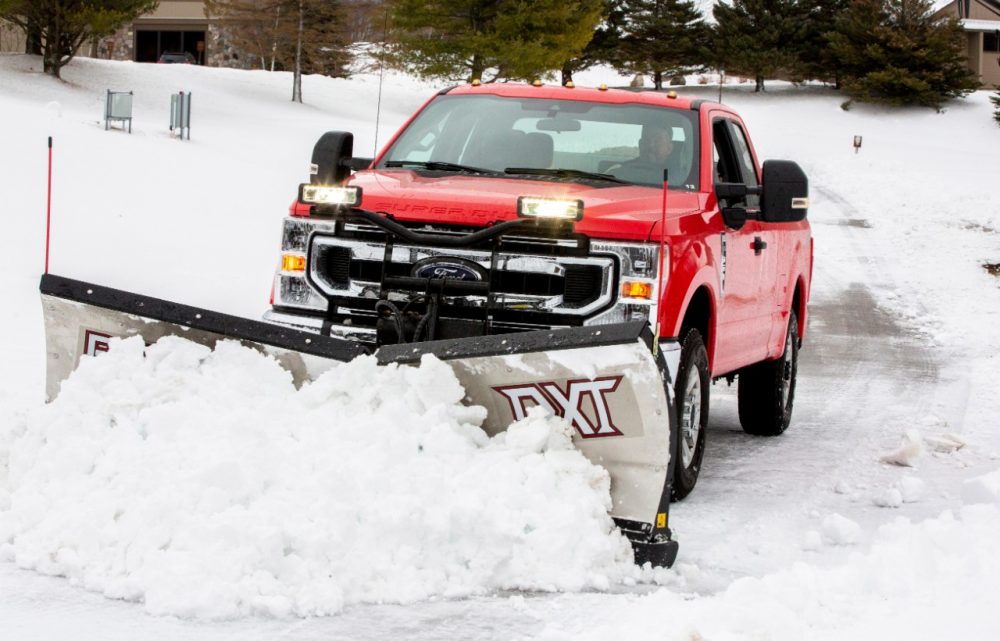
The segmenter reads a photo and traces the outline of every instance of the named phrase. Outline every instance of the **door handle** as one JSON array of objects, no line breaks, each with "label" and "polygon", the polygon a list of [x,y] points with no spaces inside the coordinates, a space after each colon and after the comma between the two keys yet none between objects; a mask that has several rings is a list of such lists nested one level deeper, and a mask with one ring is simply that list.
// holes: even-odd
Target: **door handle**
[{"label": "door handle", "polygon": [[755,255],[760,255],[763,249],[766,249],[767,243],[762,240],[761,237],[755,237],[752,245]]}]

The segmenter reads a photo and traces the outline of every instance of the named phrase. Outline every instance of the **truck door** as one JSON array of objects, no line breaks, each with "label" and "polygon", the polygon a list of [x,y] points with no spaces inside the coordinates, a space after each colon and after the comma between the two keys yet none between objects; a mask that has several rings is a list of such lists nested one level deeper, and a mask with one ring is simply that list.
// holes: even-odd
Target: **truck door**
[{"label": "truck door", "polygon": [[[765,266],[765,240],[761,222],[753,216],[759,209],[759,197],[751,195],[743,202],[720,203],[720,208],[724,206],[745,207],[751,215],[743,226],[738,229],[724,227],[725,253],[725,276],[720,275],[721,301],[719,307],[719,321],[716,345],[714,374],[726,373],[767,358],[770,327],[770,305],[761,305],[760,296]],[[734,121],[720,114],[712,117],[713,151],[716,163],[716,182],[741,183],[756,186],[758,179],[751,159],[749,171],[745,166],[734,135]]]},{"label": "truck door", "polygon": [[[779,308],[787,279],[787,273],[779,279],[779,265],[782,254],[781,241],[776,224],[758,219],[758,231],[754,236],[761,238],[760,242],[755,242],[755,256],[759,263],[760,273],[756,312],[767,331],[767,345],[773,345],[775,336],[780,333],[783,349],[784,328]],[[744,183],[754,188],[759,185],[757,166],[749,144],[749,140],[741,123],[734,120],[727,120]],[[749,196],[747,206],[759,214],[760,200],[758,196]],[[775,356],[769,352],[768,356]]]}]

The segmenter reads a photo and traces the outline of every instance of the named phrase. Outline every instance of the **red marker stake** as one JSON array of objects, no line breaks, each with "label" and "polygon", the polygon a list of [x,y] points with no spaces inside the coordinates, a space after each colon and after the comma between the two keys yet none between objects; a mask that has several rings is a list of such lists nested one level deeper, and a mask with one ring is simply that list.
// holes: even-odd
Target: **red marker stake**
[{"label": "red marker stake", "polygon": [[45,253],[45,262],[44,273],[49,274],[49,257],[50,235],[51,209],[52,168],[52,149],[53,141],[51,135],[48,139],[48,178],[47,201],[46,228]]}]

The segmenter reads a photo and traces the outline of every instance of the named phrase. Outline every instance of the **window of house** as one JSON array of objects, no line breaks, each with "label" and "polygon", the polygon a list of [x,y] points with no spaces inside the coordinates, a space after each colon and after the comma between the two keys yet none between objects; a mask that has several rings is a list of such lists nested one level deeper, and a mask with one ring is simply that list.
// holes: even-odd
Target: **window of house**
[{"label": "window of house", "polygon": [[1000,32],[996,32],[992,33],[984,33],[983,48],[983,52],[1000,52]]}]

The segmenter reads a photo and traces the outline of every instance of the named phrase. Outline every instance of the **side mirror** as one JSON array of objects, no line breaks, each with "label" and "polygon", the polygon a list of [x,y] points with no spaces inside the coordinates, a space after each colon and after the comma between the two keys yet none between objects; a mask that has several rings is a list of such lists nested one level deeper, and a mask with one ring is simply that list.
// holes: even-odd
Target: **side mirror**
[{"label": "side mirror", "polygon": [[715,183],[715,195],[720,202],[721,213],[726,226],[735,230],[741,229],[751,215],[746,208],[746,196],[751,195],[760,195],[760,187],[751,187],[742,183]]},{"label": "side mirror", "polygon": [[761,215],[765,222],[796,222],[806,219],[809,204],[808,193],[808,178],[796,162],[782,160],[769,160],[764,162],[762,170],[763,176],[762,184]]},{"label": "side mirror", "polygon": [[742,228],[748,219],[748,214],[745,207],[723,207],[721,212],[725,225],[731,229],[738,230]]},{"label": "side mirror", "polygon": [[742,183],[715,183],[715,191],[717,199],[722,200],[743,200],[749,194],[757,192]]},{"label": "side mirror", "polygon": [[373,158],[364,158],[352,157],[347,162],[348,167],[353,171],[359,171],[369,168],[374,160]]},{"label": "side mirror", "polygon": [[350,175],[351,168],[349,164],[352,158],[353,148],[353,134],[349,132],[332,131],[323,134],[314,146],[312,157],[311,184],[329,186],[342,184]]}]

